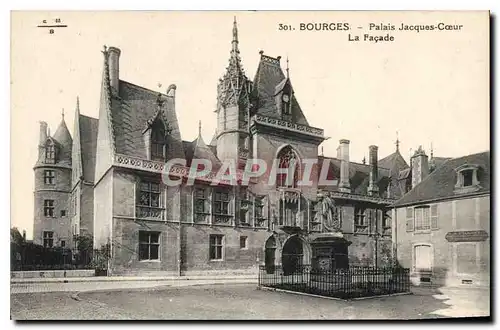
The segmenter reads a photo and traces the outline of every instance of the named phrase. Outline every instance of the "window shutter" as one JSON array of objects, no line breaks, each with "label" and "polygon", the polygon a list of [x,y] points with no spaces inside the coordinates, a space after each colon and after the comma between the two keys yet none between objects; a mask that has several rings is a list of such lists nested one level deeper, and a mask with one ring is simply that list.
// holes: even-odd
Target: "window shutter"
[{"label": "window shutter", "polygon": [[407,208],[406,211],[406,230],[407,232],[411,232],[414,231],[414,219],[413,208]]},{"label": "window shutter", "polygon": [[433,204],[435,205],[431,205],[431,211],[430,209],[431,217],[430,215],[431,229],[434,230],[439,229],[438,224],[438,204]]}]

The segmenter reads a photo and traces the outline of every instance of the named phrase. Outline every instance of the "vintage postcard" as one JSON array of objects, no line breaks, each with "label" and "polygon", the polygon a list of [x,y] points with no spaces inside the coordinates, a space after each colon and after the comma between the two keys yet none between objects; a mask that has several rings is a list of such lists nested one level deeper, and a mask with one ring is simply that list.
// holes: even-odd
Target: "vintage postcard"
[{"label": "vintage postcard", "polygon": [[490,15],[489,11],[130,11],[82,12],[16,11],[11,13],[11,318],[17,320],[107,319],[176,320],[216,319],[221,320],[400,320],[490,316],[490,216]]}]

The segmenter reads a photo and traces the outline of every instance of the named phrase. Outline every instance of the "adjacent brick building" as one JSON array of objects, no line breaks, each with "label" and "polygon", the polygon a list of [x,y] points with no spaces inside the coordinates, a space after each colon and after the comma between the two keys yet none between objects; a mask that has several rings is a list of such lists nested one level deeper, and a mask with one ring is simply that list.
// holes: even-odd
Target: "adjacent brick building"
[{"label": "adjacent brick building", "polygon": [[412,172],[417,174],[411,190],[394,204],[395,231],[394,235],[395,249],[398,261],[402,266],[411,268],[414,283],[431,283],[445,285],[489,285],[490,259],[490,152],[485,152],[446,160],[430,173],[426,153],[420,148],[412,158]]},{"label": "adjacent brick building", "polygon": [[[260,52],[260,63],[252,81],[245,75],[239,53],[237,25],[234,21],[229,64],[217,87],[217,130],[211,142],[207,145],[200,134],[194,141],[182,141],[176,114],[176,85],[170,85],[165,93],[159,93],[120,79],[120,50],[115,47],[105,48],[99,115],[98,119],[81,115],[78,106],[75,118],[75,131],[67,181],[61,201],[72,211],[66,222],[71,233],[77,235],[92,235],[96,249],[108,245],[111,249],[110,274],[176,274],[253,271],[258,264],[295,266],[299,264],[308,264],[325,269],[355,265],[389,265],[392,261],[392,231],[390,205],[403,195],[411,176],[402,174],[409,167],[397,149],[393,154],[379,160],[377,146],[369,146],[369,163],[354,163],[349,158],[349,140],[340,140],[337,157],[318,156],[318,147],[325,139],[323,130],[310,126],[295,94],[288,72],[281,69],[281,57],[272,57]],[[199,159],[209,160],[215,170],[233,161],[241,177],[248,159],[261,159],[269,166],[264,174],[246,185],[239,181],[225,181],[212,186],[213,177],[200,178],[189,185],[189,166]],[[301,185],[307,165],[306,159],[319,160],[311,169],[310,185]],[[186,162],[167,169],[165,164],[174,159],[182,159]],[[281,169],[289,169],[287,174],[272,172],[274,162]],[[176,186],[164,184],[167,177],[180,183]],[[321,183],[320,178],[338,181],[332,185]],[[269,178],[277,178],[271,185]]]}]

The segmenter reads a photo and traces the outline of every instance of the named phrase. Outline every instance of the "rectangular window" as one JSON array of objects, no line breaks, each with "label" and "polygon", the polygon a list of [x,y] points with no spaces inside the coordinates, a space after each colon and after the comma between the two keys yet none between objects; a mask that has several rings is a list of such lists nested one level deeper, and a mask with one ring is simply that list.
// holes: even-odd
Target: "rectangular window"
[{"label": "rectangular window", "polygon": [[229,215],[229,202],[230,204],[229,192],[226,190],[215,190],[214,199],[214,211],[213,213],[217,215]]},{"label": "rectangular window", "polygon": [[61,240],[60,244],[63,249],[66,245],[66,244],[65,240]]},{"label": "rectangular window", "polygon": [[366,226],[366,222],[365,217],[366,219],[366,211],[364,208],[360,208],[356,207],[355,212],[355,226]]},{"label": "rectangular window", "polygon": [[425,231],[430,229],[430,208],[428,207],[420,207],[415,209],[415,231]]},{"label": "rectangular window", "polygon": [[247,236],[241,236],[240,239],[240,249],[246,249],[247,247]]},{"label": "rectangular window", "polygon": [[432,263],[433,257],[432,250],[431,246],[427,245],[418,245],[414,247],[414,270],[422,272],[420,271],[428,272],[432,270]]},{"label": "rectangular window", "polygon": [[210,235],[210,244],[209,248],[210,254],[210,260],[222,260],[223,258],[223,235]]},{"label": "rectangular window", "polygon": [[60,213],[61,217],[65,217],[66,215],[66,210],[61,210]]},{"label": "rectangular window", "polygon": [[207,217],[210,213],[208,196],[209,192],[208,188],[197,187],[194,191],[194,222],[203,223],[207,222]]},{"label": "rectangular window", "polygon": [[392,220],[390,215],[389,212],[383,212],[382,215],[382,223],[383,229],[390,229],[392,226]]},{"label": "rectangular window", "polygon": [[143,180],[140,184],[139,191],[139,195],[137,211],[137,217],[142,218],[146,218],[163,219],[163,209],[161,199],[160,184],[156,182]]},{"label": "rectangular window", "polygon": [[414,210],[412,207],[408,207],[407,209],[406,207],[406,230],[407,232],[411,232],[414,231]]},{"label": "rectangular window", "polygon": [[55,183],[55,171],[53,170],[45,170],[44,173],[44,182],[45,184],[49,184],[51,185]]},{"label": "rectangular window", "polygon": [[45,152],[46,160],[48,162],[54,162],[55,160],[55,149],[54,145],[47,145]]},{"label": "rectangular window", "polygon": [[251,202],[249,199],[249,194],[245,186],[240,188],[239,201],[240,206],[239,211],[239,220],[240,224],[245,225],[249,225],[250,223],[250,216]]},{"label": "rectangular window", "polygon": [[159,260],[159,239],[160,233],[156,232],[143,231],[139,231],[139,260]]},{"label": "rectangular window", "polygon": [[53,232],[51,231],[44,231],[43,234],[43,246],[46,248],[52,248],[53,246]]},{"label": "rectangular window", "polygon": [[438,225],[438,204],[433,204],[435,205],[431,205],[430,209],[431,225],[431,229],[433,229],[434,230],[439,228]]},{"label": "rectangular window", "polygon": [[469,170],[464,170],[461,172],[463,176],[463,186],[465,187],[472,186],[473,182],[473,170],[471,169]]},{"label": "rectangular window", "polygon": [[47,217],[54,217],[54,200],[44,200],[44,216]]}]

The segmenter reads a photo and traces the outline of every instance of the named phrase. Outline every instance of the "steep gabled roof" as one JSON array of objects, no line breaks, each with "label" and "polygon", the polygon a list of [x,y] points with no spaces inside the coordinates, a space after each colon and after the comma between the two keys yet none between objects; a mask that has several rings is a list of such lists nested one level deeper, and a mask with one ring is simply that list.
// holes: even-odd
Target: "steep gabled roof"
[{"label": "steep gabled roof", "polygon": [[116,152],[132,156],[143,158],[147,158],[146,144],[144,138],[143,133],[148,121],[156,116],[159,106],[158,102],[159,96],[163,102],[161,106],[161,110],[170,130],[170,134],[167,140],[167,153],[168,159],[177,158],[184,158],[181,136],[175,111],[175,104],[173,96],[160,93],[120,80],[119,97],[116,101],[117,105],[113,107],[113,124],[115,139]]},{"label": "steep gabled roof", "polygon": [[[395,203],[394,206],[397,207],[405,205],[409,205],[436,200],[450,198],[458,198],[470,195],[482,194],[490,192],[490,151],[484,152],[447,160],[432,172],[421,182]],[[474,165],[478,165],[480,169],[479,173],[480,189],[469,193],[461,193],[457,194],[455,191],[455,186],[457,179],[456,169],[465,164]]]},{"label": "steep gabled roof", "polygon": [[193,142],[183,141],[184,148],[186,157],[186,162],[188,167],[193,159],[204,159],[209,160],[214,168],[220,167],[221,162],[216,156],[211,147],[212,146],[207,146],[200,134]]},{"label": "steep gabled roof", "polygon": [[[284,86],[288,80],[280,66],[280,57],[274,58],[261,53],[261,58],[255,76],[253,84],[254,88],[257,93],[258,101],[258,106],[257,113],[271,117],[279,118],[279,115],[275,97],[277,89]],[[304,125],[309,125],[294,94],[293,93],[291,100],[292,107],[295,115],[295,119],[296,123]]]},{"label": "steep gabled roof", "polygon": [[383,158],[378,161],[378,166],[391,170],[391,177],[393,174],[393,170],[395,170],[396,175],[403,169],[408,168],[409,166],[400,153],[398,149],[395,152]]},{"label": "steep gabled roof", "polygon": [[95,168],[95,163],[97,143],[98,119],[83,115],[79,116],[80,141],[82,157],[83,176],[85,181],[90,182],[94,182]]}]

